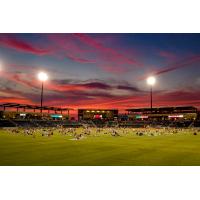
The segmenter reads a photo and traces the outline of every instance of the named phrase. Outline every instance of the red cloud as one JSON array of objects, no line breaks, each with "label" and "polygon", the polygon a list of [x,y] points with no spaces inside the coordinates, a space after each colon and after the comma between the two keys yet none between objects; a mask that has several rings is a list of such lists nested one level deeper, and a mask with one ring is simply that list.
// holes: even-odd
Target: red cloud
[{"label": "red cloud", "polygon": [[54,43],[55,46],[54,49],[55,52],[59,52],[60,56],[63,58],[67,57],[68,58],[76,62],[83,63],[95,63],[95,62],[94,58],[93,60],[86,58],[87,57],[85,53],[86,53],[89,51],[85,49],[83,45],[81,45],[73,38],[71,34],[50,34],[46,36],[50,41]]},{"label": "red cloud", "polygon": [[[189,58],[183,60],[179,62],[177,62],[175,63],[162,68],[163,69],[153,71],[149,74],[153,75],[159,75],[165,73],[166,73],[182,68],[187,67],[191,67],[191,65],[195,63],[200,61],[200,55],[195,55],[197,56],[193,56]],[[138,79],[141,80],[142,80],[146,78],[148,76],[143,76]]]},{"label": "red cloud", "polygon": [[180,68],[186,67],[190,67],[191,65],[192,64],[197,62],[200,61],[200,55],[196,55],[198,56],[194,56],[188,59],[186,59],[182,61],[166,67],[162,69],[155,72],[153,73],[156,75],[157,75],[168,72],[173,71]]},{"label": "red cloud", "polygon": [[159,94],[156,95],[156,100],[159,101],[167,101],[171,103],[173,102],[180,102],[179,103],[179,104],[183,104],[184,103],[180,103],[181,102],[188,102],[188,104],[191,100],[192,102],[196,101],[200,101],[200,92],[195,90],[193,91],[189,90],[191,91],[184,91],[180,90],[180,91],[167,92]]},{"label": "red cloud", "polygon": [[17,37],[13,34],[0,34],[0,45],[20,51],[37,55],[51,55],[57,58],[64,58],[66,57],[76,62],[81,63],[94,63],[103,70],[107,72],[116,73],[123,73],[127,72],[131,68],[141,66],[137,61],[129,57],[124,53],[120,53],[114,49],[106,47],[96,39],[86,34],[47,34],[43,35],[49,40],[48,42],[48,49],[45,49],[27,42],[19,37]]},{"label": "red cloud", "polygon": [[[96,98],[88,98],[87,93],[77,93],[75,97],[69,93],[69,95],[59,97],[54,95],[49,96],[47,93],[45,96],[45,105],[71,107],[75,109],[80,108],[111,108],[116,108],[121,111],[127,108],[136,107],[149,107],[149,95],[145,94],[134,96],[129,96],[118,98],[111,95],[106,97],[105,99],[103,95],[96,96]],[[196,91],[175,91],[173,92],[166,92],[158,93],[154,94],[154,100],[153,104],[156,108],[156,106],[168,106],[185,105],[189,105],[200,106],[200,93]],[[7,97],[1,98],[0,102],[15,102],[20,103],[35,104],[33,100],[35,98],[27,98],[27,95],[19,95],[22,97]],[[74,116],[78,113],[74,112]],[[38,96],[39,99],[39,93]],[[64,93],[59,93],[62,94]]]},{"label": "red cloud", "polygon": [[10,97],[1,97],[0,99],[0,103],[12,103],[27,104],[33,104],[33,103],[30,99],[26,98],[16,98],[12,96]]},{"label": "red cloud", "polygon": [[131,68],[140,66],[142,65],[135,60],[128,57],[126,54],[120,53],[114,49],[106,47],[101,43],[97,40],[90,36],[86,34],[48,34],[44,35],[48,40],[48,49],[44,49],[38,46],[33,45],[18,37],[13,34],[0,34],[0,45],[20,51],[37,55],[51,55],[57,58],[64,58],[66,57],[76,62],[81,63],[91,63],[95,64],[103,70],[107,72],[116,73],[122,73],[126,72]]},{"label": "red cloud", "polygon": [[93,60],[86,59],[77,57],[77,56],[70,54],[72,55],[68,54],[67,57],[72,60],[76,62],[83,63],[95,63],[95,61]]},{"label": "red cloud", "polygon": [[24,78],[23,74],[11,73],[5,72],[5,70],[2,74],[5,79],[6,77],[6,79],[15,83],[23,85],[30,88],[38,88],[37,84],[38,85],[39,84],[35,81],[34,81],[33,77],[30,75],[28,76],[30,76],[29,80],[24,79]]},{"label": "red cloud", "polygon": [[129,71],[129,69],[125,67],[114,65],[115,66],[111,65],[103,65],[102,63],[101,68],[108,72],[110,72],[116,74],[124,73]]},{"label": "red cloud", "polygon": [[[46,94],[45,97],[47,105],[66,105],[78,107],[104,108],[119,108],[121,109],[131,107],[140,107],[149,106],[149,95],[141,91],[136,88],[125,85],[121,85],[113,86],[99,82],[79,83],[68,83],[64,84],[61,79],[61,82],[52,81],[45,84],[45,89],[49,91],[57,92],[57,95],[51,94]],[[199,105],[200,101],[200,93],[196,91],[189,91],[191,92],[183,91],[176,91],[174,92],[164,92],[154,93],[154,105],[157,106],[182,105],[187,104],[195,105]],[[19,92],[12,89],[1,89],[1,92],[5,92],[9,95],[18,96],[19,101],[14,100],[16,99],[7,98],[9,102],[25,102],[29,98],[29,102],[35,102],[40,97],[36,94],[34,95],[24,92]],[[9,80],[10,80],[18,84],[21,84],[29,88],[35,88],[40,89],[38,82],[34,82],[34,79],[30,80],[25,80],[23,75],[19,74],[7,74],[3,77],[7,76]],[[134,96],[129,96],[129,95],[118,97],[109,93],[105,92],[101,92],[93,89],[101,89],[108,90],[114,88],[129,90],[133,90],[139,92]],[[3,102],[7,101],[4,98]]]},{"label": "red cloud", "polygon": [[159,54],[160,56],[169,60],[170,61],[175,61],[173,60],[177,59],[177,55],[171,52],[166,51],[162,50],[164,51],[160,51]]},{"label": "red cloud", "polygon": [[[80,83],[68,83],[64,84],[59,82],[59,80],[57,81],[52,81],[54,80],[47,82],[45,84],[45,89],[49,91],[57,92],[61,92],[74,91],[72,92],[79,91],[84,91],[88,90],[89,91],[92,89],[109,89],[112,87],[104,83],[98,82]],[[27,76],[24,74],[20,74],[16,73],[8,72],[3,71],[2,73],[3,77],[12,82],[16,84],[22,85],[29,88],[30,89],[40,89],[40,82],[36,80],[36,78],[31,75],[29,75],[29,79],[26,79]]]},{"label": "red cloud", "polygon": [[37,48],[30,44],[24,41],[19,39],[20,38],[16,38],[13,34],[1,34],[0,37],[0,45],[7,47],[12,48],[16,50],[22,51],[28,53],[26,52],[38,55],[44,55],[50,53],[50,50],[48,50]]},{"label": "red cloud", "polygon": [[100,51],[109,59],[114,61],[115,60],[116,60],[123,63],[125,62],[129,64],[136,65],[134,64],[141,65],[141,64],[136,61],[137,60],[131,59],[111,48],[106,47],[101,43],[97,41],[93,38],[86,34],[81,34],[77,33],[75,34],[74,34],[78,39],[87,45],[88,45]]}]

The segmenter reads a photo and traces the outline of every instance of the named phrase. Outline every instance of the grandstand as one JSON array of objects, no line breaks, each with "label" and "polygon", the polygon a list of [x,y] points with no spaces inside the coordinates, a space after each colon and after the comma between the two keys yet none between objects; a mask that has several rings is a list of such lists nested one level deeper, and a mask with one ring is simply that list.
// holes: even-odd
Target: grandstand
[{"label": "grandstand", "polygon": [[0,106],[1,110],[0,111],[0,127],[14,127],[12,126],[19,127],[48,127],[60,125],[65,125],[69,124],[67,122],[70,118],[70,110],[74,110],[70,108],[63,108],[44,106],[42,107],[35,105],[20,104],[14,103],[6,103],[1,105]]},{"label": "grandstand", "polygon": [[150,126],[153,127],[157,126],[172,127],[179,127],[200,126],[200,115],[196,107],[191,106],[173,107],[162,107],[150,109],[151,108],[137,108],[127,109],[127,114],[119,114],[117,109],[78,109],[78,121],[70,119],[69,111],[74,109],[68,108],[64,108],[45,106],[41,107],[36,105],[32,105],[12,103],[7,103],[0,105],[0,127],[54,127],[59,126],[74,127],[78,127],[82,126],[86,127],[133,127],[137,128]]},{"label": "grandstand", "polygon": [[[52,111],[56,114],[60,112],[62,115],[64,112],[68,112],[67,113],[69,117],[69,111],[74,109],[68,108],[62,108],[46,106],[42,106],[42,107],[35,105],[22,104],[14,103],[4,103],[6,104],[1,104],[0,107],[3,111],[11,111],[15,110],[18,113],[24,112],[31,113],[38,113],[38,111],[42,113],[44,111],[48,111],[46,112],[51,113]],[[31,109],[32,111],[32,112],[30,111]]]},{"label": "grandstand", "polygon": [[170,127],[185,127],[200,126],[199,119],[198,121],[198,116],[199,116],[197,108],[196,108],[192,106],[182,106],[178,107],[167,107],[147,108],[137,108],[127,109],[127,116],[126,120],[121,120],[119,126],[125,126],[138,128],[136,127],[146,127],[150,126],[153,127],[157,126]]},{"label": "grandstand", "polygon": [[166,107],[148,108],[135,108],[125,110],[128,111],[128,115],[129,119],[136,120],[140,120],[140,121],[144,120],[149,121],[177,121],[196,120],[197,118],[198,111],[196,107],[190,106],[184,106],[180,107]]}]

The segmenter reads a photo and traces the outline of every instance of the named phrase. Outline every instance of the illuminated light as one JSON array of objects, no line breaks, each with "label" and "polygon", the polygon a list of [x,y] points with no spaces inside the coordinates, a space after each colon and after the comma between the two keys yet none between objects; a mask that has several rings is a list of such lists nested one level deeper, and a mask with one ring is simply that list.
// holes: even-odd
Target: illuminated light
[{"label": "illuminated light", "polygon": [[96,114],[98,115],[94,115],[94,119],[102,119],[102,115]]},{"label": "illuminated light", "polygon": [[54,114],[50,116],[53,118],[62,118],[63,116],[59,114]]},{"label": "illuminated light", "polygon": [[155,77],[151,77],[153,76],[147,78],[147,84],[150,85],[154,85],[156,81]]},{"label": "illuminated light", "polygon": [[167,117],[172,118],[182,118],[184,116],[182,115],[170,115]]},{"label": "illuminated light", "polygon": [[97,112],[99,113],[101,111],[98,110]]},{"label": "illuminated light", "polygon": [[46,81],[48,78],[47,74],[43,72],[40,72],[38,75],[38,79],[41,81]]},{"label": "illuminated light", "polygon": [[90,112],[88,109],[86,112]]},{"label": "illuminated light", "polygon": [[137,112],[136,114],[142,115],[143,112]]},{"label": "illuminated light", "polygon": [[95,112],[93,109],[92,112]]},{"label": "illuminated light", "polygon": [[148,116],[140,115],[136,115],[136,117],[135,115],[136,119],[144,119],[148,118]]}]

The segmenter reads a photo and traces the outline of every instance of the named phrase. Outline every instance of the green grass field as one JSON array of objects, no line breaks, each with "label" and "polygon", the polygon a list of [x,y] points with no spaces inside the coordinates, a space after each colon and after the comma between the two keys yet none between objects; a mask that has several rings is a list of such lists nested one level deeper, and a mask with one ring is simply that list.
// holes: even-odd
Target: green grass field
[{"label": "green grass field", "polygon": [[92,136],[88,136],[80,140],[69,140],[73,137],[71,136],[62,135],[57,133],[50,137],[43,137],[38,133],[34,139],[32,136],[17,135],[6,132],[6,130],[0,130],[0,165],[3,166],[160,166],[164,165],[171,166],[184,165],[188,166],[200,165],[200,135],[195,136],[187,132],[175,135],[147,136],[137,136],[131,133],[125,135],[121,137],[114,137],[110,135]]}]

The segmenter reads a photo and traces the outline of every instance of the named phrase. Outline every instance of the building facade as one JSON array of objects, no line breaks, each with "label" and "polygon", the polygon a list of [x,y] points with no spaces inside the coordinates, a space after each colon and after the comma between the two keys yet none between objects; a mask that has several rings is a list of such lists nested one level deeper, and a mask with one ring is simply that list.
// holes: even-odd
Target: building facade
[{"label": "building facade", "polygon": [[78,109],[78,120],[113,120],[118,118],[118,110],[116,109]]},{"label": "building facade", "polygon": [[131,120],[152,120],[156,121],[167,120],[196,120],[198,111],[196,107],[190,106],[184,106],[180,107],[168,107],[150,108],[137,108],[129,109],[125,110],[128,111],[128,118]]}]

